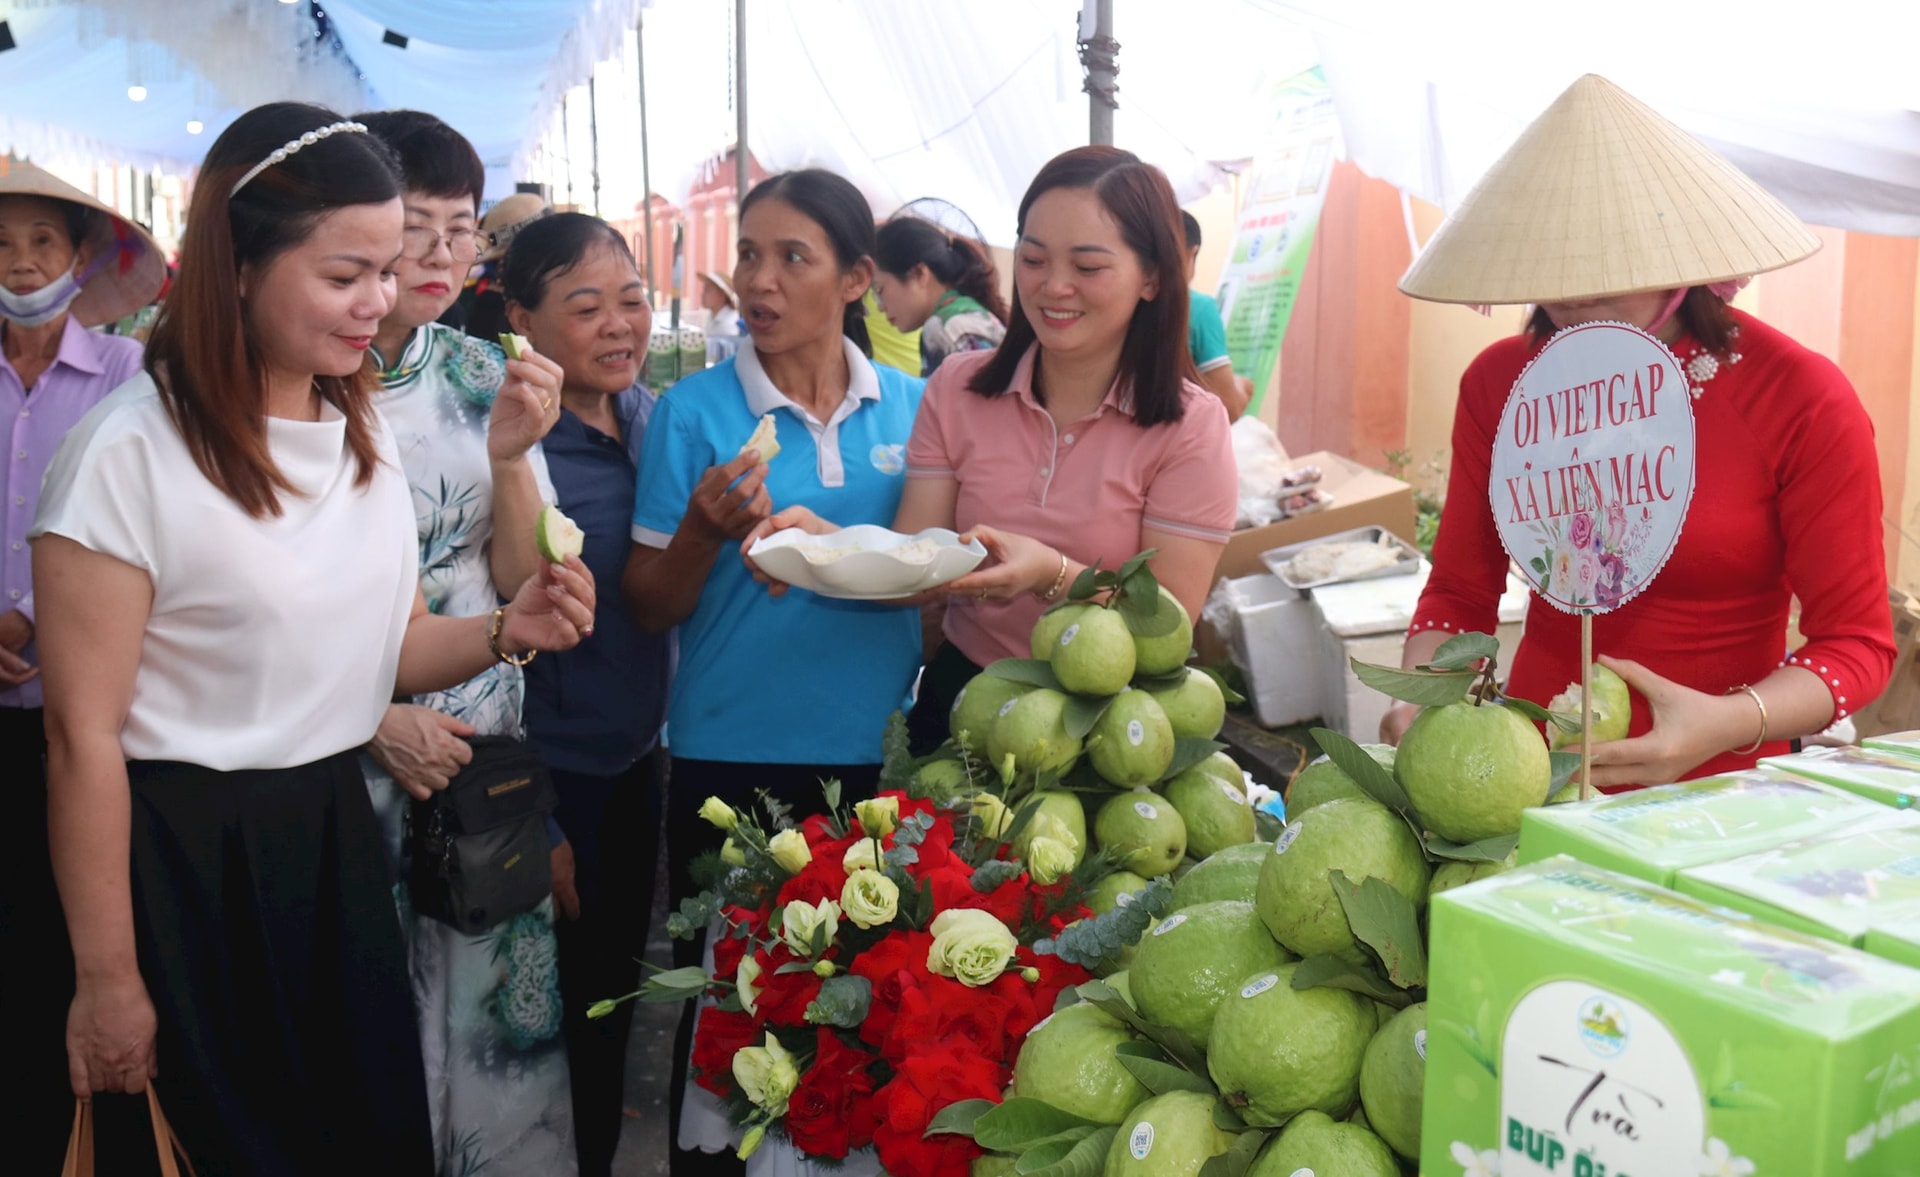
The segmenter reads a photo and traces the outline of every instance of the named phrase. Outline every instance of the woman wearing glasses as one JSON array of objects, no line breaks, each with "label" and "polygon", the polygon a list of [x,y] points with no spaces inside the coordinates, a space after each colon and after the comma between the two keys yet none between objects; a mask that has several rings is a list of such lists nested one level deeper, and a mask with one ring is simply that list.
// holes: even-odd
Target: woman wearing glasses
[{"label": "woman wearing glasses", "polygon": [[[372,342],[383,391],[375,402],[391,426],[411,490],[420,547],[421,586],[432,613],[458,617],[486,613],[537,569],[535,518],[554,497],[538,443],[560,415],[561,368],[541,355],[508,362],[499,346],[435,322],[456,299],[482,244],[475,210],[484,185],[483,165],[469,142],[437,118],[417,111],[390,111],[357,117],[395,152],[402,169],[405,220],[393,308],[379,323]],[[576,1173],[551,902],[476,936],[406,910],[410,959],[440,1172],[470,1172],[482,1164],[506,1173]],[[523,673],[517,666],[499,663],[458,687],[390,706],[365,759],[369,787],[396,862],[402,861],[408,800],[442,789],[470,757],[465,735],[522,735]],[[556,893],[571,899],[571,851],[562,841],[554,848]]]}]

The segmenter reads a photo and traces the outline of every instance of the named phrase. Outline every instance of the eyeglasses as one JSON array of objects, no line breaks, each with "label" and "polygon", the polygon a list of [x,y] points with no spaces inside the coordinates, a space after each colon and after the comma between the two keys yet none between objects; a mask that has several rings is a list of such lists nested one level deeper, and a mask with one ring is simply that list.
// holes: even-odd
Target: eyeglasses
[{"label": "eyeglasses", "polygon": [[443,241],[447,244],[451,259],[457,263],[472,263],[487,242],[488,235],[469,227],[458,227],[443,233],[424,226],[410,226],[403,229],[403,245],[401,256],[410,260],[422,260],[431,256]]}]

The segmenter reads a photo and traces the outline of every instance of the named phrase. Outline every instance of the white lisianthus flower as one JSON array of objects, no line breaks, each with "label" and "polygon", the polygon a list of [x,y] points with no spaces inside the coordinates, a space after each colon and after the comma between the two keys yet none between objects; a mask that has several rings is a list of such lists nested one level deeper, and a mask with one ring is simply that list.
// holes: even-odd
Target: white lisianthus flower
[{"label": "white lisianthus flower", "polygon": [[1042,836],[1031,840],[1027,845],[1026,863],[1030,877],[1034,882],[1044,886],[1053,884],[1074,869],[1077,857],[1072,846],[1050,837]]},{"label": "white lisianthus flower", "polygon": [[731,807],[717,797],[709,796],[701,805],[698,812],[700,817],[719,829],[730,831],[738,825],[738,815]]},{"label": "white lisianthus flower", "polygon": [[811,861],[811,851],[802,833],[795,828],[776,833],[769,841],[769,852],[779,866],[790,874],[799,874]]},{"label": "white lisianthus flower", "polygon": [[742,1091],[752,1104],[777,1117],[785,1114],[789,1100],[801,1077],[792,1057],[772,1034],[767,1034],[764,1047],[747,1047],[737,1051],[732,1061],[732,1072]]},{"label": "white lisianthus flower", "polygon": [[838,931],[841,907],[832,900],[821,900],[817,905],[796,900],[786,905],[782,913],[782,940],[796,955],[809,958],[815,955],[813,946],[817,931],[823,948],[832,945]]},{"label": "white lisianthus flower", "polygon": [[939,914],[929,928],[935,938],[928,952],[927,965],[932,973],[953,978],[970,987],[985,986],[998,978],[1006,968],[1018,946],[1017,938],[998,918],[987,912],[975,909],[954,909]]},{"label": "white lisianthus flower", "polygon": [[850,873],[841,895],[840,905],[845,915],[858,927],[865,930],[890,923],[897,916],[899,888],[889,877],[875,870],[860,870]]},{"label": "white lisianthus flower", "polygon": [[896,796],[859,801],[855,807],[856,818],[863,832],[870,838],[883,838],[895,830],[899,823],[899,803]]},{"label": "white lisianthus flower", "polygon": [[749,1015],[755,1015],[757,998],[761,990],[756,983],[764,971],[751,953],[743,956],[737,968],[735,976],[735,985],[743,1007]]},{"label": "white lisianthus flower", "polygon": [[872,839],[860,839],[850,846],[843,856],[842,866],[850,875],[859,871],[877,870],[879,861],[876,857]]}]

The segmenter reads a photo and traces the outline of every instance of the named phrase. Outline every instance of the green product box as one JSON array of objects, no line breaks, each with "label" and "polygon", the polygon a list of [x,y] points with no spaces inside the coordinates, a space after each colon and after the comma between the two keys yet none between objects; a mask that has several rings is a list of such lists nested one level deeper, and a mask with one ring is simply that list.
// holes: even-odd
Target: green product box
[{"label": "green product box", "polygon": [[1861,742],[1862,746],[1868,749],[1899,755],[1915,761],[1920,761],[1920,731],[1906,731],[1863,738]]},{"label": "green product box", "polygon": [[1834,837],[1796,842],[1742,857],[1678,872],[1676,889],[1686,895],[1752,915],[1785,928],[1854,946],[1862,946],[1868,932],[1886,922],[1920,921],[1920,828],[1910,826],[1856,831]]},{"label": "green product box", "polygon": [[1434,899],[1421,1163],[1423,1177],[1909,1177],[1920,1173],[1920,971],[1706,905],[1657,886],[1562,856],[1458,888]]},{"label": "green product box", "polygon": [[1866,950],[1874,954],[1920,970],[1920,918],[1903,923],[1877,926],[1869,930],[1865,940]]},{"label": "green product box", "polygon": [[1832,785],[1881,804],[1900,809],[1920,808],[1920,761],[1893,753],[1863,748],[1815,747],[1796,754],[1765,758],[1759,763],[1774,770]]},{"label": "green product box", "polygon": [[1765,770],[1714,777],[1524,811],[1517,861],[1523,865],[1562,854],[1669,887],[1677,871],[1737,857],[1789,842],[1907,818],[1833,787]]}]

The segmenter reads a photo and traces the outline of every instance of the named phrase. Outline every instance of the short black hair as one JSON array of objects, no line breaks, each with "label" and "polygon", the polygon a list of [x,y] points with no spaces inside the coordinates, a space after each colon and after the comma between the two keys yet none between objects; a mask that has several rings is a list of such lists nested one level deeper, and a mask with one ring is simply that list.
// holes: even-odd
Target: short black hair
[{"label": "short black hair", "polygon": [[506,300],[531,310],[538,309],[553,278],[579,264],[593,248],[603,246],[613,249],[639,269],[624,235],[603,220],[583,213],[556,213],[529,223],[515,236],[500,267],[501,283]]},{"label": "short black hair", "polygon": [[353,117],[390,148],[399,159],[405,191],[436,197],[471,199],[477,216],[485,188],[485,167],[470,141],[435,115],[410,109],[363,113]]},{"label": "short black hair", "polygon": [[1200,225],[1196,218],[1189,212],[1183,209],[1181,215],[1186,247],[1194,250],[1202,245],[1202,234]]}]

